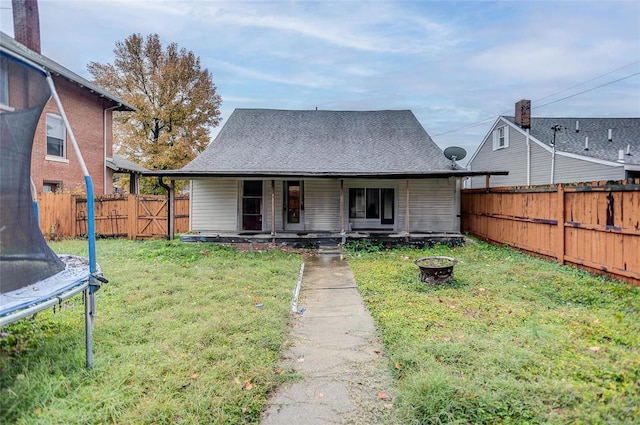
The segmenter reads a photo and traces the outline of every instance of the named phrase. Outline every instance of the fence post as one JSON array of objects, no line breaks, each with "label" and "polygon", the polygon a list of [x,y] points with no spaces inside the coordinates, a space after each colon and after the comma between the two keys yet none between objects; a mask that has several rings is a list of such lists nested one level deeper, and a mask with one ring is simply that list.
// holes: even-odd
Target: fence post
[{"label": "fence post", "polygon": [[557,190],[557,200],[556,204],[557,212],[556,210],[557,224],[557,249],[556,253],[558,264],[564,264],[565,244],[565,208],[564,185],[558,183]]},{"label": "fence post", "polygon": [[138,219],[137,214],[137,196],[133,194],[127,195],[128,206],[127,211],[128,209],[128,238],[131,240],[135,240],[137,235],[137,223]]},{"label": "fence post", "polygon": [[78,196],[74,195],[69,196],[70,220],[70,237],[74,239],[77,235],[77,208]]}]

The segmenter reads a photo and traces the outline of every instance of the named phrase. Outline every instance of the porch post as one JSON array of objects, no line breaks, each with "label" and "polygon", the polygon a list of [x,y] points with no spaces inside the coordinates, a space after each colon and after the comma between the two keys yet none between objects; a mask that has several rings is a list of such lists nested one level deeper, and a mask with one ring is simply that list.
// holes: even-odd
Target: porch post
[{"label": "porch post", "polygon": [[169,198],[168,211],[168,224],[169,240],[174,240],[175,228],[175,180],[171,179],[170,182]]},{"label": "porch post", "polygon": [[344,216],[344,181],[342,178],[340,181],[340,219],[341,233],[342,243],[344,244],[346,241],[345,227]]},{"label": "porch post", "polygon": [[271,180],[271,228],[272,242],[275,243],[275,237],[276,233],[275,226],[275,180]]},{"label": "porch post", "polygon": [[409,181],[407,178],[406,185],[406,196],[405,217],[405,230],[406,234],[405,238],[407,243],[409,241],[410,229],[410,213],[409,209],[410,203],[410,196]]}]

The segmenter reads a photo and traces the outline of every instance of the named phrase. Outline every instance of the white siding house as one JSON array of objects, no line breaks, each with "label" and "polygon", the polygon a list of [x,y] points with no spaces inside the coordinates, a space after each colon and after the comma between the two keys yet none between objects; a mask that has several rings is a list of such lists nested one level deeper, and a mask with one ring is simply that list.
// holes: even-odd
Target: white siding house
[{"label": "white siding house", "polygon": [[344,236],[350,233],[407,234],[416,233],[441,234],[459,234],[460,186],[463,177],[485,173],[480,170],[470,172],[445,157],[442,151],[431,139],[411,111],[300,111],[257,109],[236,109],[215,139],[204,152],[181,170],[157,172],[169,178],[191,178],[191,233],[205,235],[277,235],[338,234]]},{"label": "white siding house", "polygon": [[[468,163],[469,170],[509,170],[508,176],[495,176],[490,179],[490,187],[535,185],[613,180],[621,180],[640,177],[640,118],[541,118],[529,116],[530,104],[527,100],[518,102],[515,117],[501,116],[495,122]],[[465,188],[482,188],[486,186],[486,179],[482,177],[471,177],[465,183]],[[500,142],[502,133],[505,141]]]}]

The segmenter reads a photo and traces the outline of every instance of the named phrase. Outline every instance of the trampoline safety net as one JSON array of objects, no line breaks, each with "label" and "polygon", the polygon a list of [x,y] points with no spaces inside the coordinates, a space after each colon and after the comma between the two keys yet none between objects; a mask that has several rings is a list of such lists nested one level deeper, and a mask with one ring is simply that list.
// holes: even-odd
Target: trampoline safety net
[{"label": "trampoline safety net", "polygon": [[0,59],[2,63],[2,83],[9,89],[7,99],[0,99],[3,106],[0,112],[0,294],[7,293],[45,279],[63,270],[66,266],[48,246],[39,228],[31,197],[30,186],[31,152],[37,125],[43,109],[51,94],[45,74],[12,58],[1,51]]}]

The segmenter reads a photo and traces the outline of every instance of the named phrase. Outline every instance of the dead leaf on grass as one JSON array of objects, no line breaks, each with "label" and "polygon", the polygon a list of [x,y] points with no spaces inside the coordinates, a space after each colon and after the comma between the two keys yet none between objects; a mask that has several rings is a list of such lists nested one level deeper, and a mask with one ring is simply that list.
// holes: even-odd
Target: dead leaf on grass
[{"label": "dead leaf on grass", "polygon": [[401,364],[399,362],[395,362],[395,368],[399,370],[402,368]]},{"label": "dead leaf on grass", "polygon": [[244,381],[243,389],[246,390],[251,390],[252,388],[252,386],[251,379],[248,379]]},{"label": "dead leaf on grass", "polygon": [[378,392],[377,397],[379,400],[392,400],[392,398],[390,395],[383,391],[379,391],[381,392]]}]

